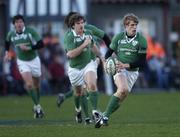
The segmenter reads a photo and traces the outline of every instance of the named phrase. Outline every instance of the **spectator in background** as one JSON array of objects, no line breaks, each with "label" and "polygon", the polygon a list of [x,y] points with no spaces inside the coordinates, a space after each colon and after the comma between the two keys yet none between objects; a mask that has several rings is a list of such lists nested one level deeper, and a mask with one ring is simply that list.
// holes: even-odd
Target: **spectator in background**
[{"label": "spectator in background", "polygon": [[20,73],[18,69],[17,62],[16,64],[15,59],[12,59],[11,62],[11,66],[10,67],[12,79],[11,85],[12,89],[13,92],[19,95],[23,95],[22,94],[26,93],[25,90],[22,78]]},{"label": "spectator in background", "polygon": [[53,54],[55,55],[52,55],[52,58],[50,63],[48,67],[48,69],[50,73],[51,77],[50,82],[52,89],[54,93],[58,93],[58,91],[65,91],[69,89],[67,89],[70,85],[69,86],[69,82],[68,78],[65,73],[64,63],[65,63],[63,59],[64,58],[60,56],[62,55],[57,54]]},{"label": "spectator in background", "polygon": [[180,89],[180,70],[179,72],[180,68],[180,41],[179,41],[176,46],[175,49],[174,57],[171,63],[171,70],[170,83],[173,88]]},{"label": "spectator in background", "polygon": [[[151,82],[156,82],[152,84],[156,84],[157,83],[156,87],[161,88],[168,88],[168,72],[166,70],[166,56],[165,51],[162,45],[158,42],[157,42],[155,38],[152,39],[152,38],[148,36],[147,40],[148,40],[147,57],[148,68],[150,73],[146,73],[150,75],[148,76]],[[154,80],[153,78],[154,76]]]},{"label": "spectator in background", "polygon": [[51,76],[51,75],[49,71],[46,66],[42,63],[42,68],[41,66],[42,70],[41,83],[40,82],[41,88],[41,93],[45,95],[50,94],[52,94],[52,90],[49,80],[50,82]]}]

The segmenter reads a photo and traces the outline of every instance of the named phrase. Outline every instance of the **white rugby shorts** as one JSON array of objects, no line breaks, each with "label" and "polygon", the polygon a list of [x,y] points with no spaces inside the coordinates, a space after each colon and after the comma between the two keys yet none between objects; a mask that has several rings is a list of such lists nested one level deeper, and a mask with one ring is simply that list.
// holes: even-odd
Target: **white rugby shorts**
[{"label": "white rugby shorts", "polygon": [[84,76],[85,76],[87,72],[92,71],[96,74],[96,79],[97,77],[97,69],[98,65],[96,61],[97,60],[93,61],[95,60],[90,60],[92,61],[88,63],[83,69],[79,69],[73,68],[69,66],[68,70],[68,74],[70,81],[73,87],[74,86],[81,86],[85,85]]},{"label": "white rugby shorts", "polygon": [[131,92],[131,90],[137,79],[139,75],[139,72],[137,71],[129,71],[125,69],[122,69],[121,71],[115,74],[113,78],[114,78],[115,81],[115,79],[119,74],[123,75],[127,78],[128,88],[129,92]]},{"label": "white rugby shorts", "polygon": [[25,61],[18,59],[17,58],[17,62],[18,68],[20,73],[29,72],[31,72],[32,76],[35,77],[40,77],[41,75],[41,65],[39,57],[38,57],[34,58],[34,59],[29,61]]}]

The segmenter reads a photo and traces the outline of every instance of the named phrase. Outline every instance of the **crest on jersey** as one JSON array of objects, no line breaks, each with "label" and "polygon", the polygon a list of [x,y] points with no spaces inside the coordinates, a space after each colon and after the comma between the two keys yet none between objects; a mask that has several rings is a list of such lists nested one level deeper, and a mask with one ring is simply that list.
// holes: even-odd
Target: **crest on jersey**
[{"label": "crest on jersey", "polygon": [[132,42],[133,47],[134,45],[135,47],[138,43],[138,41],[134,40]]}]

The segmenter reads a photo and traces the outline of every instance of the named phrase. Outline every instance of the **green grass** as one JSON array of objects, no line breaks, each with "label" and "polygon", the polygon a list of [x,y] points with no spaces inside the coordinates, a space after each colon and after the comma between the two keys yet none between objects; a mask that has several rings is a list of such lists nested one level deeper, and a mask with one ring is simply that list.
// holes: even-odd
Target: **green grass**
[{"label": "green grass", "polygon": [[[33,119],[32,108],[32,103],[29,97],[24,96],[22,97],[13,96],[5,97],[0,97],[0,137],[180,137],[180,93],[137,93],[135,94],[130,94],[123,104],[121,108],[111,116],[108,127],[103,127],[99,129],[95,129],[94,125],[86,126],[83,124],[76,124],[74,120],[74,111],[73,98],[69,99],[62,105],[59,110],[56,106],[56,96],[46,96],[42,97],[42,105],[44,109],[46,116],[44,119]],[[100,97],[99,104],[101,111],[103,111],[108,101],[109,97],[102,95]]]}]

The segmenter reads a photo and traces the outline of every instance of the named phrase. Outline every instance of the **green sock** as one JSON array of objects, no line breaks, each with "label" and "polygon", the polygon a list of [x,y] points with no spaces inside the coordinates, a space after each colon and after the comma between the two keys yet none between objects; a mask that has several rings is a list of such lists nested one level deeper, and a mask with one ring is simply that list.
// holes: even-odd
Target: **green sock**
[{"label": "green sock", "polygon": [[108,117],[120,107],[120,103],[119,105],[120,101],[121,100],[117,97],[113,95],[112,95],[111,99],[110,99],[108,104],[104,113],[104,116]]},{"label": "green sock", "polygon": [[30,95],[35,105],[38,105],[39,103],[37,93],[38,92],[34,89],[30,89],[32,90],[28,90],[29,97]]},{"label": "green sock", "polygon": [[89,117],[88,106],[88,101],[86,95],[82,95],[81,98],[81,106],[84,112],[86,118]]},{"label": "green sock", "polygon": [[93,110],[96,110],[97,108],[98,96],[98,92],[96,92],[92,91],[94,92],[90,91],[89,93],[89,97],[92,107]]},{"label": "green sock", "polygon": [[37,93],[37,99],[39,103],[40,101],[40,89],[38,88],[36,89]]},{"label": "green sock", "polygon": [[71,90],[65,93],[65,97],[66,99],[72,97],[73,95],[73,90]]},{"label": "green sock", "polygon": [[78,110],[80,107],[80,103],[81,99],[80,101],[81,97],[82,96],[74,96],[74,100],[75,106]]}]

